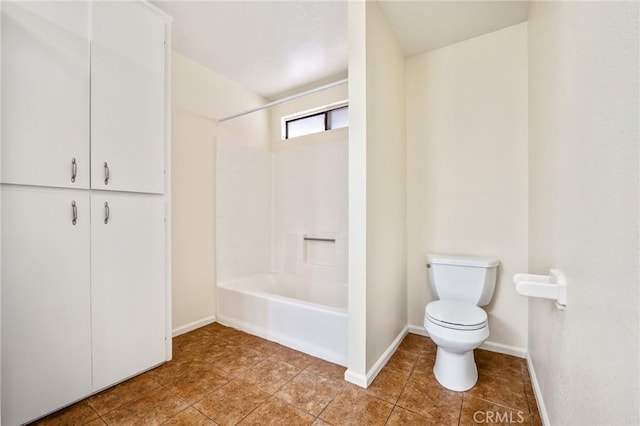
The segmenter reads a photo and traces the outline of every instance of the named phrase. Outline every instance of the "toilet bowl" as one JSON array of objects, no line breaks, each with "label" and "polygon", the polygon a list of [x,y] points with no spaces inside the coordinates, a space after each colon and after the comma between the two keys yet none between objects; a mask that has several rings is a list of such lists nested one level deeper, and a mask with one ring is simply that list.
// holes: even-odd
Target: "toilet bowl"
[{"label": "toilet bowl", "polygon": [[428,278],[432,294],[437,300],[428,303],[425,308],[424,328],[438,347],[433,371],[438,382],[446,388],[456,391],[466,391],[475,385],[478,375],[473,353],[489,336],[487,313],[479,307],[490,303],[495,287],[499,261],[493,258],[447,255],[429,255],[427,260]]},{"label": "toilet bowl", "polygon": [[477,381],[478,375],[473,353],[473,350],[480,346],[489,336],[489,328],[485,311],[471,303],[446,300],[438,300],[428,304],[425,309],[424,327],[437,347],[436,361],[433,369],[435,377],[441,385],[448,389],[456,391],[465,391],[473,387]]}]

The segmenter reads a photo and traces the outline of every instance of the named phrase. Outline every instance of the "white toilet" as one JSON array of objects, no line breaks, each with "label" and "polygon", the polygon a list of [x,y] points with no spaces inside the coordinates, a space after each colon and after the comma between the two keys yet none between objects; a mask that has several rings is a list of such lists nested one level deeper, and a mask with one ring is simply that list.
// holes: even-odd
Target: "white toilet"
[{"label": "white toilet", "polygon": [[424,325],[430,337],[438,345],[435,364],[433,371],[438,382],[446,388],[456,391],[464,391],[473,387],[477,381],[478,375],[473,353],[474,349],[480,346],[489,336],[489,330],[486,312],[478,306],[486,306],[491,300],[495,288],[498,260],[490,258],[430,255],[427,261],[429,283],[434,296],[439,299],[428,304],[425,309]]}]

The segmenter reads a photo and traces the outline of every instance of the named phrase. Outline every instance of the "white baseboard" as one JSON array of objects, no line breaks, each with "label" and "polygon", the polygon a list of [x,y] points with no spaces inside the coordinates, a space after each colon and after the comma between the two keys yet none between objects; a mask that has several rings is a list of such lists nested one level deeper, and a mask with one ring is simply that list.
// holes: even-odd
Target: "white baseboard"
[{"label": "white baseboard", "polygon": [[428,337],[428,333],[426,332],[425,328],[421,326],[409,325],[408,326],[408,331],[409,333],[416,334]]},{"label": "white baseboard", "polygon": [[366,374],[367,387],[370,385],[398,348],[400,344],[408,332],[408,326],[405,326],[397,336],[394,340]]},{"label": "white baseboard", "polygon": [[535,371],[532,360],[528,352],[526,355],[526,360],[536,400],[538,407],[541,420],[544,426],[548,426],[551,424],[549,420],[548,413],[545,406],[541,391],[537,377]]},{"label": "white baseboard", "polygon": [[367,388],[367,379],[366,375],[356,373],[349,369],[347,369],[344,375],[344,378],[346,381],[361,387],[363,388]]},{"label": "white baseboard", "polygon": [[210,316],[187,324],[176,328],[172,330],[172,336],[175,337],[181,335],[212,323],[216,321],[216,315]]},{"label": "white baseboard", "polygon": [[388,347],[374,364],[370,370],[366,374],[366,376],[352,371],[348,369],[345,373],[345,380],[361,387],[366,388],[371,384],[398,348],[403,339],[408,332],[408,326],[405,326],[390,345]]},{"label": "white baseboard", "polygon": [[526,358],[526,349],[517,347],[489,341],[485,341],[480,347],[481,349],[513,356],[521,358]]},{"label": "white baseboard", "polygon": [[[517,347],[489,341],[485,341],[479,348],[490,351],[509,355],[514,356],[521,358],[525,358],[527,353],[525,349]],[[416,334],[429,337],[426,331],[424,327],[420,326],[413,325],[409,325],[408,328],[410,333]]]}]

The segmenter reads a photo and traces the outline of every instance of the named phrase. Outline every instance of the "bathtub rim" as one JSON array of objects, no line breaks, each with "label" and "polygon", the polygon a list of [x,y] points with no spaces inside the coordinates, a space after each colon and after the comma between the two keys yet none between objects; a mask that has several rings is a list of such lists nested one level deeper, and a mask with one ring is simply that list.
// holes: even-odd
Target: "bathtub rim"
[{"label": "bathtub rim", "polygon": [[[242,289],[237,288],[234,284],[255,277],[265,275],[275,275],[290,276],[292,275],[276,272],[264,272],[244,277],[217,283],[215,288],[223,288],[223,289],[265,298],[269,300],[282,302],[291,305],[298,306],[303,305],[308,308],[318,311],[339,314],[348,315],[348,307],[341,308],[310,302],[303,300],[263,291],[242,288]],[[332,284],[333,285],[347,285],[340,283]]]}]

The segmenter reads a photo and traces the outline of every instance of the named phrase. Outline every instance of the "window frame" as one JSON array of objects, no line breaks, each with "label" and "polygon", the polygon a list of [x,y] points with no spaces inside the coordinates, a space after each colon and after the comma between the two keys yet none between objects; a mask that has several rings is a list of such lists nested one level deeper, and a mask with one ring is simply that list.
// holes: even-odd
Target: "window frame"
[{"label": "window frame", "polygon": [[[319,134],[333,129],[329,129],[329,113],[336,110],[346,107],[348,108],[349,104],[348,100],[345,100],[321,107],[296,113],[291,115],[281,117],[281,139],[285,141],[315,134]],[[290,138],[289,135],[289,123],[313,117],[319,116],[320,115],[324,115],[324,130]],[[348,126],[343,127],[341,128],[349,127]]]}]

